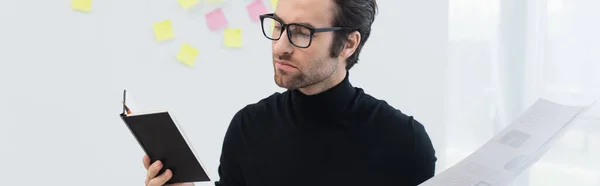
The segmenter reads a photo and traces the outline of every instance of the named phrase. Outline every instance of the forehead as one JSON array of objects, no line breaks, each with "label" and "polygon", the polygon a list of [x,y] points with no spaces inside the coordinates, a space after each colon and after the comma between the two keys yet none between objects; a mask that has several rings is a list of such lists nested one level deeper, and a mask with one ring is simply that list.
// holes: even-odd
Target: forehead
[{"label": "forehead", "polygon": [[333,15],[332,11],[334,6],[333,0],[279,0],[275,13],[275,15],[287,23],[307,23],[315,27],[319,27],[330,26]]}]

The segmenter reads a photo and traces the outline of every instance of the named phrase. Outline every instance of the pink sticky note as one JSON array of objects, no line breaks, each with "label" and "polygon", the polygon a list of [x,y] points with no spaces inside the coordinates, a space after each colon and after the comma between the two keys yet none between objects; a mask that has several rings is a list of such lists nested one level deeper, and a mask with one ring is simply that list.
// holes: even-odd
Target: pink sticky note
[{"label": "pink sticky note", "polygon": [[257,22],[261,21],[260,20],[259,17],[262,13],[263,14],[267,13],[267,9],[264,4],[263,1],[264,0],[254,0],[252,3],[247,6],[247,10],[252,21]]},{"label": "pink sticky note", "polygon": [[224,27],[228,24],[227,20],[221,8],[218,8],[206,14],[205,15],[206,20],[209,28],[211,31],[214,31]]}]

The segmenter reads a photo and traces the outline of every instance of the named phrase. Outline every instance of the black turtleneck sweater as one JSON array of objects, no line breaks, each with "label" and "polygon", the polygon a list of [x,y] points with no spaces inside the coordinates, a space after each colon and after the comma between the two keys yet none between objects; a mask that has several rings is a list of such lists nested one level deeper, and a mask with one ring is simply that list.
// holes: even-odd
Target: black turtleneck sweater
[{"label": "black turtleneck sweater", "polygon": [[415,186],[432,177],[434,173],[436,158],[430,139],[423,126],[411,116],[407,116],[383,101],[366,94],[361,88],[356,88],[351,85],[347,75],[343,82],[328,90],[316,95],[306,95],[297,90],[291,90],[281,93],[276,93],[254,104],[248,105],[235,114],[225,135],[219,168],[220,180],[214,183],[218,186],[339,186]]}]

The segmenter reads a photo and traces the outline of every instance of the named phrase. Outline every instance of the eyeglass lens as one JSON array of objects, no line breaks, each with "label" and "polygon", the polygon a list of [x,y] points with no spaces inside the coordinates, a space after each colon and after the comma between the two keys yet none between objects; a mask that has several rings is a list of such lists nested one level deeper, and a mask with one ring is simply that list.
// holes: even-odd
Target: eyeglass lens
[{"label": "eyeglass lens", "polygon": [[[287,31],[288,36],[291,43],[299,47],[306,47],[310,44],[312,35],[311,34],[310,28],[302,25],[294,24],[290,24],[286,31]],[[273,40],[277,40],[281,38],[282,34],[287,33],[282,31],[283,27],[281,22],[273,18],[265,17],[263,21],[263,26],[262,24],[263,31],[268,38]]]}]

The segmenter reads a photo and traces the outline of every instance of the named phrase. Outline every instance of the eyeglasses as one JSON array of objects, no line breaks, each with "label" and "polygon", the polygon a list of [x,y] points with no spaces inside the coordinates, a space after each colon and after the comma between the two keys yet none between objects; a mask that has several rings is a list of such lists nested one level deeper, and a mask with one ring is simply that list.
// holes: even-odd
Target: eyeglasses
[{"label": "eyeglasses", "polygon": [[279,40],[281,37],[284,31],[287,31],[287,35],[290,43],[297,47],[302,48],[307,48],[311,45],[313,36],[315,33],[322,32],[326,32],[344,30],[351,30],[353,29],[342,27],[316,28],[313,28],[306,25],[295,23],[286,24],[274,15],[274,14],[266,14],[260,15],[260,19],[262,24],[262,29],[264,36],[271,40]]}]

